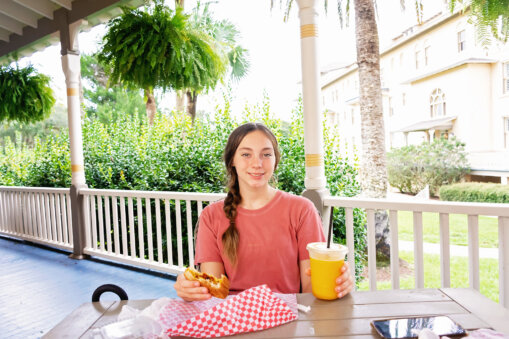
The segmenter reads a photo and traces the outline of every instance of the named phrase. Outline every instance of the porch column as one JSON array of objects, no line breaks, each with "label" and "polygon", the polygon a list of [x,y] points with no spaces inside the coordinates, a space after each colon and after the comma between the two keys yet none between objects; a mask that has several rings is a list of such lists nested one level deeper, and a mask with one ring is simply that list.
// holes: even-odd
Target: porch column
[{"label": "porch column", "polygon": [[[324,172],[324,162],[323,139],[322,116],[320,104],[320,74],[318,62],[318,13],[316,8],[317,0],[297,0],[299,9],[301,44],[302,85],[303,101],[305,155],[305,165],[306,171],[304,196],[308,198],[313,202],[324,219],[328,219],[327,215],[329,211],[323,211],[323,197],[329,194],[326,188],[326,180]],[[327,228],[329,223],[324,223]]]},{"label": "porch column", "polygon": [[81,123],[79,91],[80,71],[80,59],[77,36],[79,32],[81,21],[71,24],[62,24],[60,28],[61,50],[61,56],[62,66],[66,79],[68,114],[68,121],[70,145],[71,169],[72,174],[71,189],[71,202],[73,237],[73,252],[70,257],[77,259],[84,259],[83,250],[86,244],[85,236],[84,207],[83,197],[79,193],[79,189],[87,187],[84,172],[84,166],[83,147]]}]

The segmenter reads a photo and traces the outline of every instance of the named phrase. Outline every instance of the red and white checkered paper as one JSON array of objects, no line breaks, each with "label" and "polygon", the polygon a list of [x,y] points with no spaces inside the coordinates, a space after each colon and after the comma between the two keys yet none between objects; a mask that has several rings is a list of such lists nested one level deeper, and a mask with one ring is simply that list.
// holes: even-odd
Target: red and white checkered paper
[{"label": "red and white checkered paper", "polygon": [[285,302],[279,298],[264,284],[244,291],[235,296],[231,296],[224,300],[213,298],[205,302],[191,302],[177,301],[168,303],[161,311],[159,315],[159,322],[167,329],[166,336],[187,336],[199,338],[207,338],[225,336],[246,332],[256,331],[271,328],[297,319],[296,300],[295,295],[284,295]]}]

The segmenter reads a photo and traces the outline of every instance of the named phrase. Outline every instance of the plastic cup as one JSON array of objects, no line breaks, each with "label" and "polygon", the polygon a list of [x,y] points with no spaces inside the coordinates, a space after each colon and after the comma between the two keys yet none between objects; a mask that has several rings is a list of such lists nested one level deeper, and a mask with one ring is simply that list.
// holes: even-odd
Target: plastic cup
[{"label": "plastic cup", "polygon": [[327,248],[327,243],[323,242],[316,242],[314,243],[309,243],[306,247],[310,255],[311,269],[311,275],[312,293],[317,299],[332,300],[337,299],[337,294],[335,291],[337,277],[341,275],[341,269],[344,263],[345,256],[348,251],[348,247],[338,244],[330,244],[330,248]]}]

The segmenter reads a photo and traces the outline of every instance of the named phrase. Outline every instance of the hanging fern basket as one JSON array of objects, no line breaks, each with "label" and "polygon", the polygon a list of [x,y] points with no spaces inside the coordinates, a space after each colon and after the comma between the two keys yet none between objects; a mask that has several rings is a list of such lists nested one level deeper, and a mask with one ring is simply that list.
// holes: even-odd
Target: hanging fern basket
[{"label": "hanging fern basket", "polygon": [[30,65],[23,68],[7,66],[8,67],[0,67],[0,122],[5,121],[17,121],[23,123],[28,123],[45,120],[50,114],[55,101],[52,90],[49,86],[50,80],[48,76],[39,73]]}]

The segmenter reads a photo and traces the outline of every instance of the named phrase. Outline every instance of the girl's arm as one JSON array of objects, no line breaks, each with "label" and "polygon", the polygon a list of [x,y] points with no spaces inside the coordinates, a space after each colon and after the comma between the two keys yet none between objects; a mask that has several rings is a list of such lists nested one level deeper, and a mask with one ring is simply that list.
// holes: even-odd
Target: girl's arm
[{"label": "girl's arm", "polygon": [[[178,275],[178,276],[174,286],[178,296],[182,298],[183,300],[188,301],[207,300],[211,298],[211,296],[207,288],[200,286],[200,283],[196,281],[190,281],[185,278],[183,274]],[[200,264],[200,271],[209,274],[219,277],[225,272],[223,264],[219,262],[206,262]]]}]

